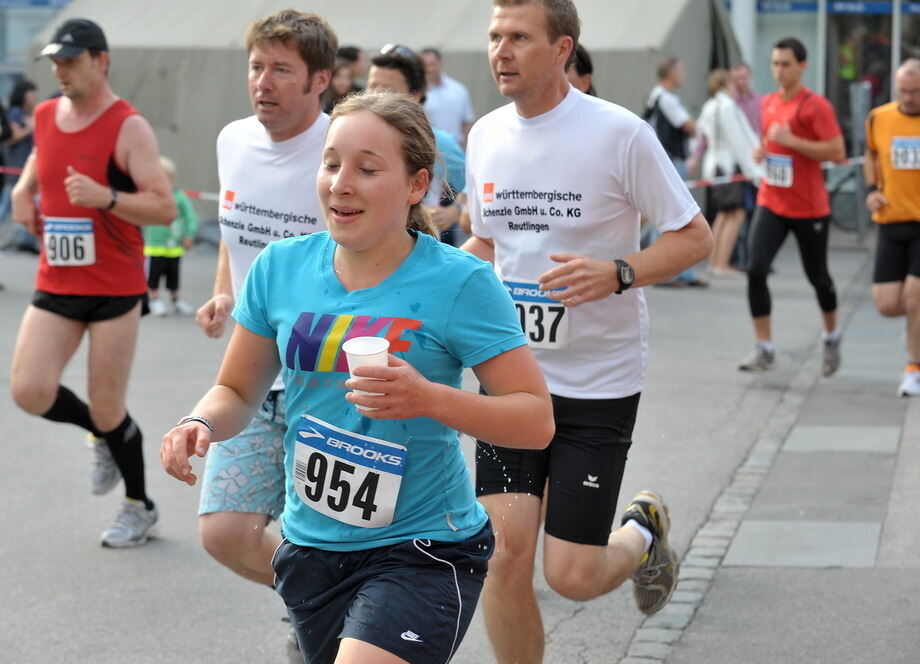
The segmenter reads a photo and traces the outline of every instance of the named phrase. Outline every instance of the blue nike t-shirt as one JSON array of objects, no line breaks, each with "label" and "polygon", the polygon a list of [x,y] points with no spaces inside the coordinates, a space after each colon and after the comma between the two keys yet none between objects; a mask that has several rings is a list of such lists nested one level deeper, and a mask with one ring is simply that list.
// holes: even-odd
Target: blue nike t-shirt
[{"label": "blue nike t-shirt", "polygon": [[336,551],[359,550],[394,544],[414,538],[459,541],[472,537],[486,523],[486,513],[476,500],[456,431],[432,419],[374,420],[365,417],[345,398],[348,369],[342,343],[357,336],[382,336],[390,340],[390,352],[408,362],[428,380],[460,388],[462,370],[525,344],[515,306],[489,264],[423,234],[413,233],[416,244],[404,262],[377,287],[347,292],[334,273],[333,258],[336,244],[327,232],[270,243],[253,262],[232,316],[251,332],[277,340],[287,403],[286,464],[286,501],[282,521],[283,534],[295,544]]}]

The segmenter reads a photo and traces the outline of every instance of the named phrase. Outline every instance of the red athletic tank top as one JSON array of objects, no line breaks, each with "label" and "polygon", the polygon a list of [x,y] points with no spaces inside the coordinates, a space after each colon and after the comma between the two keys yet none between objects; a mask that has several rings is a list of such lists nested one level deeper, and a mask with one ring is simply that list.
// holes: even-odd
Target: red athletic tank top
[{"label": "red athletic tank top", "polygon": [[131,178],[116,166],[114,155],[116,143],[123,121],[138,112],[127,102],[119,99],[88,127],[71,133],[61,131],[54,120],[59,97],[39,104],[34,111],[34,138],[37,157],[37,177],[40,198],[39,209],[43,238],[36,289],[62,295],[119,296],[142,295],[146,290],[142,230],[108,211],[75,206],[69,202],[64,185],[69,166],[108,187],[113,185],[118,191],[134,192],[136,188]]}]

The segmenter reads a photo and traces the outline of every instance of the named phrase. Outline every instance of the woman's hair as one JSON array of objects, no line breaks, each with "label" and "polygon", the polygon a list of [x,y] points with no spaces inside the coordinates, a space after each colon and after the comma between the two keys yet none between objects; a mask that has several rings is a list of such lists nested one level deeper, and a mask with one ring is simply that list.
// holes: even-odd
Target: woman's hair
[{"label": "woman's hair", "polygon": [[721,68],[717,68],[710,72],[707,79],[708,93],[709,97],[713,97],[719,91],[727,87],[730,79],[730,75],[728,70]]},{"label": "woman's hair", "polygon": [[[574,67],[579,76],[584,76],[589,74],[593,74],[593,63],[590,55],[586,48],[580,42],[575,49],[573,60],[570,62],[569,67]],[[597,96],[592,82],[585,94],[593,96]]]},{"label": "woman's hair", "polygon": [[[369,111],[395,129],[402,137],[402,151],[407,173],[411,177],[423,169],[428,171],[430,183],[434,173],[434,165],[437,153],[434,135],[422,106],[404,95],[390,92],[378,92],[368,91],[355,95],[348,96],[335,107],[331,117],[330,124],[334,122],[340,117],[361,111]],[[429,214],[420,201],[410,207],[407,223],[407,228],[439,238],[439,233]]]},{"label": "woman's hair", "polygon": [[25,97],[28,92],[37,89],[35,84],[27,79],[20,79],[15,85],[10,95],[9,102],[9,107],[23,107],[25,104]]},{"label": "woman's hair", "polygon": [[[332,70],[330,80],[336,77],[340,71],[345,70],[349,71],[351,74],[351,63],[346,60],[342,59],[338,59],[335,64],[334,68]],[[332,86],[331,81],[328,89],[332,90]],[[348,94],[348,90],[347,92],[344,94]]]}]

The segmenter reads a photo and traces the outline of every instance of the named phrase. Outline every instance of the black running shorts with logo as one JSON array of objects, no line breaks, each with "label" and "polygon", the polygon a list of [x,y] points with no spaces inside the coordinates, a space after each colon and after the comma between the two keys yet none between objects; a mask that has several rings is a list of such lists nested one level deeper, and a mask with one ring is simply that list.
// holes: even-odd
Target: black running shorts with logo
[{"label": "black running shorts with logo", "polygon": [[130,296],[98,296],[64,295],[49,293],[45,291],[36,290],[33,296],[32,305],[36,307],[68,318],[86,323],[92,323],[117,318],[129,312],[140,302],[142,306],[141,315],[149,312],[147,305],[147,293]]},{"label": "black running shorts with logo", "polygon": [[524,493],[542,497],[547,486],[545,532],[562,540],[589,545],[606,545],[616,513],[617,502],[637,412],[640,393],[618,399],[574,399],[552,395],[556,432],[551,444],[545,450],[527,450],[504,448],[477,440],[476,461],[476,496],[506,493]]},{"label": "black running shorts with logo", "polygon": [[459,543],[416,539],[391,546],[353,552],[334,552],[299,546],[284,539],[272,559],[277,591],[285,603],[303,655],[309,664],[333,664],[342,638],[352,638],[377,646],[413,664],[442,664],[450,660],[459,646],[476,608],[494,546],[491,524],[487,523],[475,536]]},{"label": "black running shorts with logo", "polygon": [[895,282],[903,282],[908,275],[920,277],[920,221],[901,222],[878,224],[878,233],[873,282],[877,284]]}]

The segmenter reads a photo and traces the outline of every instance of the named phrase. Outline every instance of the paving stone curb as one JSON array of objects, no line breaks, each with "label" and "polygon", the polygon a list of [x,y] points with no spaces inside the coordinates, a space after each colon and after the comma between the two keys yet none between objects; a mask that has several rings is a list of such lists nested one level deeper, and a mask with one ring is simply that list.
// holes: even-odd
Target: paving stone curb
[{"label": "paving stone curb", "polygon": [[[699,528],[682,560],[676,589],[670,603],[657,614],[647,617],[638,628],[619,664],[660,664],[668,659],[708,593],[715,575],[740,525],[743,515],[748,511],[796,422],[803,404],[819,380],[818,353],[810,353],[794,377],[744,460],[732,475],[731,482],[719,493],[704,524]],[[846,289],[846,306],[842,312],[838,310],[838,329],[845,329],[862,298],[853,292],[862,283],[860,279],[868,268],[868,257],[861,268],[856,271]]]}]

